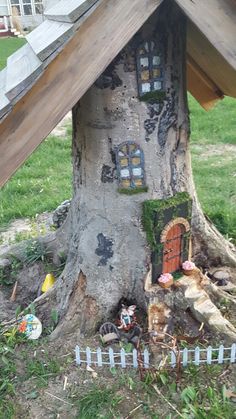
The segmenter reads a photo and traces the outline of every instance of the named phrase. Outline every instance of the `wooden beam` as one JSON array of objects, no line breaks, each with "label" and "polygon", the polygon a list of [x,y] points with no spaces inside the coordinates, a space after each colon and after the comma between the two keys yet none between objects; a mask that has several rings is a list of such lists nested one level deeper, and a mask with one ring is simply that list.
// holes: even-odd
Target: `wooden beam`
[{"label": "wooden beam", "polygon": [[224,94],[229,96],[236,97],[236,71],[232,67],[223,57],[212,45],[203,34],[199,31],[197,27],[189,21],[188,23],[187,36],[187,52],[198,65],[202,70]]},{"label": "wooden beam", "polygon": [[32,88],[14,107],[12,111],[0,125],[0,185],[4,184],[15,171],[59,122],[62,118],[77,102],[127,43],[162,2],[162,0],[134,0],[130,1],[124,0],[103,0],[101,3],[79,28],[72,39],[68,42],[63,50],[48,66]]},{"label": "wooden beam", "polygon": [[218,89],[218,88],[208,77],[201,69],[195,61],[189,56],[187,58],[187,86],[188,90],[195,98],[206,111],[210,110],[215,104],[219,100],[224,98],[223,94]]},{"label": "wooden beam", "polygon": [[229,64],[236,71],[236,4],[235,0],[175,0],[189,18],[205,36],[208,40]]},{"label": "wooden beam", "polygon": [[76,21],[86,12],[87,12],[89,8],[93,6],[98,0],[61,0],[61,1],[51,8],[47,10],[44,14],[45,15],[47,19],[59,21],[64,22],[74,23]]}]

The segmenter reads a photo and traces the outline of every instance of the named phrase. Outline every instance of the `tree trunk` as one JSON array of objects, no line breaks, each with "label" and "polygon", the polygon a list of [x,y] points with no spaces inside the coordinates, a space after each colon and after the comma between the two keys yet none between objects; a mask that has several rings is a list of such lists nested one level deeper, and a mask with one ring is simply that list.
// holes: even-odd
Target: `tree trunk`
[{"label": "tree trunk", "polygon": [[[100,322],[111,317],[116,310],[121,297],[134,301],[145,310],[144,280],[150,263],[150,250],[141,224],[142,204],[144,200],[168,198],[182,191],[186,191],[193,197],[193,216],[192,221],[194,249],[198,262],[218,264],[236,264],[235,254],[228,244],[205,219],[197,201],[192,175],[189,147],[189,122],[186,92],[185,63],[186,21],[179,9],[170,2],[166,8],[166,3],[148,21],[73,109],[73,178],[74,192],[69,216],[66,223],[58,234],[60,241],[66,241],[68,249],[68,257],[65,269],[55,288],[50,292],[54,297],[54,303],[63,319],[54,333],[56,335],[69,331],[77,331],[81,333],[92,333]],[[136,51],[144,41],[153,41],[160,45],[163,68],[165,97],[154,97],[148,101],[141,101],[138,96],[136,64]],[[134,142],[143,150],[144,159],[145,181],[148,190],[132,195],[119,193],[118,169],[116,165],[115,154],[118,146],[126,142]]]}]

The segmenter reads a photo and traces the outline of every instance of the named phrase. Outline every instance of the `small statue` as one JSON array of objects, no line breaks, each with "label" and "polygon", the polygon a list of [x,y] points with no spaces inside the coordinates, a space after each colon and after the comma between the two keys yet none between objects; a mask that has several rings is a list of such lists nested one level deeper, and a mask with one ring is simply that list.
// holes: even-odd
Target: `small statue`
[{"label": "small statue", "polygon": [[118,329],[121,329],[125,331],[128,331],[133,328],[136,324],[136,320],[135,313],[136,305],[126,306],[122,304],[122,308],[120,313],[119,324]]}]

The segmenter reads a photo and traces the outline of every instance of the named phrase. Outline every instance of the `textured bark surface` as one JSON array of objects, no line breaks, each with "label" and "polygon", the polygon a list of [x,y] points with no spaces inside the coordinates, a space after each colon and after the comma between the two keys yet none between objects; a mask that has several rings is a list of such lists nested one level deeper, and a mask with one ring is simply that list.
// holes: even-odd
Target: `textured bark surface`
[{"label": "textured bark surface", "polygon": [[[88,333],[93,332],[98,324],[111,317],[117,308],[119,300],[123,297],[136,302],[140,308],[146,309],[144,290],[144,279],[150,263],[150,252],[141,223],[142,201],[150,199],[163,199],[173,196],[176,192],[187,191],[193,198],[193,230],[194,252],[199,262],[205,265],[222,263],[236,265],[235,253],[228,244],[205,219],[197,202],[192,176],[189,148],[189,121],[186,94],[185,71],[185,19],[176,7],[172,7],[171,2],[167,8],[162,7],[150,19],[73,109],[73,177],[74,193],[67,221],[57,234],[57,240],[68,254],[65,270],[55,286],[47,296],[40,297],[36,302],[42,315],[45,315],[45,301],[52,301],[51,308],[56,307],[63,319],[54,333],[54,337],[69,331]],[[143,40],[157,40],[163,50],[165,85],[165,100],[154,100],[150,103],[140,101],[138,97],[135,51]],[[115,161],[115,147],[126,141],[135,141],[144,151],[146,183],[149,191],[133,195],[126,195],[118,193],[118,182]]]}]

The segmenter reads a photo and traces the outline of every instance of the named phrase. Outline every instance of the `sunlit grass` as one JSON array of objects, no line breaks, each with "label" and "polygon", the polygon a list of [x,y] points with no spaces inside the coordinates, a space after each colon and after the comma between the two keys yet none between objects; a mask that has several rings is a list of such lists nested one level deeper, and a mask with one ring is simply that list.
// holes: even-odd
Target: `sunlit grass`
[{"label": "sunlit grass", "polygon": [[17,218],[28,217],[32,217],[44,211],[50,211],[56,208],[59,203],[71,196],[71,140],[69,136],[65,139],[53,137],[48,137],[43,143],[0,191],[0,225],[4,225]]},{"label": "sunlit grass", "polygon": [[7,61],[7,57],[9,56],[26,43],[26,40],[22,38],[16,38],[11,37],[13,38],[0,38],[0,70],[4,67],[6,66]]}]

